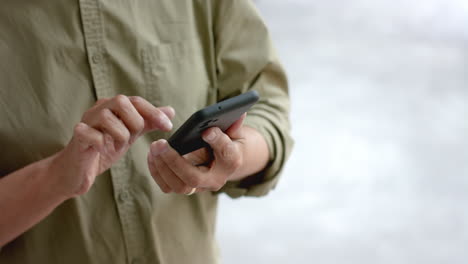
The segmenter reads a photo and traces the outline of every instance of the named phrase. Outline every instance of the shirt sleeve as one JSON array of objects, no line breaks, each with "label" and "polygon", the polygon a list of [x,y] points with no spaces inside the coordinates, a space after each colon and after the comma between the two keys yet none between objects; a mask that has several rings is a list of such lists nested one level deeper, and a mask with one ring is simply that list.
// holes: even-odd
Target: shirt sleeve
[{"label": "shirt sleeve", "polygon": [[260,96],[259,102],[250,109],[244,124],[257,130],[264,136],[269,148],[269,163],[265,170],[255,175],[250,176],[241,181],[235,182],[229,182],[220,190],[233,198],[244,196],[263,196],[275,187],[285,163],[291,151],[293,143],[290,134],[289,112],[290,106],[287,78],[274,50],[267,28],[254,6],[250,0],[216,0],[214,34],[216,53],[218,100],[222,100],[249,90],[257,90]]}]

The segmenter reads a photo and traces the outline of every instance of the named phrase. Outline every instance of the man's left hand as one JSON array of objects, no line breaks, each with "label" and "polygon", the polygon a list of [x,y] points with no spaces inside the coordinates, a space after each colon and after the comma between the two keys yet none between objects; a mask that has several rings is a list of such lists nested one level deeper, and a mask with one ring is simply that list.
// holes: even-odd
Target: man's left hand
[{"label": "man's left hand", "polygon": [[180,155],[163,139],[153,142],[148,157],[148,166],[153,177],[163,192],[168,193],[173,192],[181,194],[190,194],[194,191],[217,191],[223,187],[227,181],[233,177],[244,162],[243,156],[245,144],[242,126],[245,114],[241,118],[234,123],[226,132],[222,132],[219,128],[215,127],[207,129],[202,136],[205,141],[212,147],[212,153],[205,148],[188,154],[183,156]]}]

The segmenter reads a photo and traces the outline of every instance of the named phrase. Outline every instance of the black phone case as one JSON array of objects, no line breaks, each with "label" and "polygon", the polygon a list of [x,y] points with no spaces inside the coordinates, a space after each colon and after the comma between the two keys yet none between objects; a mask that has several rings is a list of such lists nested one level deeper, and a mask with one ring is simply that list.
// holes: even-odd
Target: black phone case
[{"label": "black phone case", "polygon": [[168,140],[169,144],[181,155],[183,155],[194,151],[200,148],[210,146],[202,139],[201,135],[203,131],[211,127],[218,127],[223,131],[227,130],[234,122],[240,118],[242,114],[246,112],[259,100],[259,94],[255,91],[250,91],[239,95],[220,102],[206,107],[194,113]]}]

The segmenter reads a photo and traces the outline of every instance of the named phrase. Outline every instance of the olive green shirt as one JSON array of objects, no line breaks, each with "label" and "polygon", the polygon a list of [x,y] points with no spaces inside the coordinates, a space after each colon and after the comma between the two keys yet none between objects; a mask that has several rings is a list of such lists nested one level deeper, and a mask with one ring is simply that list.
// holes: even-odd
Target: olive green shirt
[{"label": "olive green shirt", "polygon": [[[264,195],[274,187],[291,147],[288,116],[289,104],[286,77],[274,53],[267,30],[250,0],[3,0],[0,7],[0,146],[3,152],[0,156],[0,178],[33,162],[48,157],[66,146],[81,115],[99,99],[121,94],[142,96],[156,106],[172,105],[178,113],[173,121],[175,129],[197,109],[254,88],[262,98],[250,111],[245,123],[259,131],[266,139],[270,152],[270,163],[263,172],[236,183],[229,183],[220,191],[232,197]],[[151,142],[160,138],[167,138],[171,133],[153,132],[140,138],[123,158],[97,179],[88,193],[63,203],[42,221],[2,248],[0,252],[0,263],[179,263],[203,264],[218,263],[218,255],[215,239],[215,227],[218,193],[205,192],[190,196],[162,193],[152,178],[147,167],[146,158]]]}]

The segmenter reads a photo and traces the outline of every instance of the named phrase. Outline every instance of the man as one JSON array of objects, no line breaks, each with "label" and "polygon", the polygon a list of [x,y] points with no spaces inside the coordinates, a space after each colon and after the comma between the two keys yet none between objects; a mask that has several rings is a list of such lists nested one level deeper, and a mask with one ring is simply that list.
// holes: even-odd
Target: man
[{"label": "man", "polygon": [[[3,149],[0,164],[0,263],[218,263],[214,234],[218,193],[224,192],[232,197],[264,195],[275,185],[291,146],[288,128],[289,99],[285,76],[273,52],[265,26],[249,0],[83,0],[77,1],[42,0],[38,1],[5,1],[0,9],[0,145]],[[177,127],[196,110],[251,89],[258,90],[261,100],[225,133],[214,127],[205,131],[203,137],[212,147],[213,155],[206,149],[181,157],[165,141],[173,127]],[[209,166],[194,166],[204,162]]]}]

